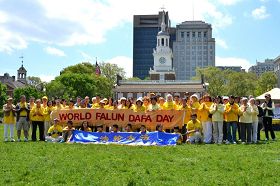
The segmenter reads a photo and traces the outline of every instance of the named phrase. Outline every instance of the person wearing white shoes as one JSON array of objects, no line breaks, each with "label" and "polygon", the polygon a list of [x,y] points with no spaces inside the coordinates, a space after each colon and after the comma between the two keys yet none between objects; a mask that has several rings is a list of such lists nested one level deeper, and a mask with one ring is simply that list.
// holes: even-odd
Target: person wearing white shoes
[{"label": "person wearing white shoes", "polygon": [[24,141],[27,142],[28,140],[29,122],[30,105],[29,107],[28,104],[27,104],[25,95],[22,95],[20,98],[20,102],[16,105],[16,109],[15,109],[17,113],[17,122],[16,126],[17,130],[18,142],[22,141],[21,140],[20,138],[21,136],[21,131],[23,128],[24,134]]},{"label": "person wearing white shoes", "polygon": [[252,114],[252,141],[253,143],[257,143],[258,126],[258,120],[259,110],[255,103],[255,99],[253,98],[252,97],[249,101],[249,104],[251,108]]},{"label": "person wearing white shoes", "polygon": [[214,143],[217,144],[221,144],[223,140],[223,131],[224,111],[224,107],[223,103],[222,98],[221,96],[217,96],[214,103],[211,106],[209,111],[212,116],[213,129],[213,133]]},{"label": "person wearing white shoes", "polygon": [[6,104],[4,105],[3,106],[4,116],[3,120],[4,130],[4,141],[7,142],[8,140],[8,129],[10,129],[10,141],[12,142],[16,141],[14,139],[14,127],[16,122],[15,113],[15,105],[12,104],[13,100],[13,98],[9,97]]}]

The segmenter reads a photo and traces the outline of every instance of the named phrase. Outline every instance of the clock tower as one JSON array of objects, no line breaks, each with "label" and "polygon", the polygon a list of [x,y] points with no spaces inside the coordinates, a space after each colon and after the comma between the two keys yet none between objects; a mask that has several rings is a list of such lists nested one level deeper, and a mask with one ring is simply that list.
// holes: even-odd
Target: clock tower
[{"label": "clock tower", "polygon": [[150,80],[175,80],[175,73],[172,62],[173,55],[169,44],[170,38],[169,34],[166,30],[165,17],[165,13],[166,12],[162,11],[162,16],[161,31],[158,32],[157,37],[157,44],[156,49],[153,50],[154,61],[154,65],[152,70],[151,68],[149,72],[150,76]]}]

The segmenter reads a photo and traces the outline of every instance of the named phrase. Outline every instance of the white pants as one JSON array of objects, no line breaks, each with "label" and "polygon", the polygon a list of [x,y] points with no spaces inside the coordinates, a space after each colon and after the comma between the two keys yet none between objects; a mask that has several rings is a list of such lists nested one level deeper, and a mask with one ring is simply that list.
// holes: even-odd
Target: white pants
[{"label": "white pants", "polygon": [[51,125],[50,121],[45,121],[44,124],[44,134],[46,138],[48,135],[48,131],[51,126]]},{"label": "white pants", "polygon": [[202,136],[200,132],[195,132],[189,139],[190,143],[197,143],[202,141]]},{"label": "white pants", "polygon": [[258,121],[253,121],[252,126],[252,141],[256,143],[257,141],[258,126]]},{"label": "white pants", "polygon": [[14,128],[15,124],[4,124],[4,137],[5,139],[8,138],[8,128],[10,128],[10,138],[14,138]]},{"label": "white pants", "polygon": [[207,122],[202,122],[203,132],[204,138],[204,142],[207,143],[211,143],[212,141],[212,122],[210,121],[205,121]]},{"label": "white pants", "polygon": [[223,137],[223,121],[213,121],[213,134],[214,142],[217,143],[222,143]]}]

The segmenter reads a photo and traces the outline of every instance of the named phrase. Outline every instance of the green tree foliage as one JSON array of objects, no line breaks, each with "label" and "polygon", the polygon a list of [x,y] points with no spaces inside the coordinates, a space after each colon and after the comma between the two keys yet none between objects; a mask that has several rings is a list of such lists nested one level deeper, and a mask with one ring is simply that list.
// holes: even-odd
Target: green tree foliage
[{"label": "green tree foliage", "polygon": [[62,75],[67,73],[71,73],[86,74],[95,74],[95,65],[92,64],[88,62],[83,62],[81,63],[67,67],[63,69],[60,73]]},{"label": "green tree foliage", "polygon": [[63,74],[57,77],[53,81],[48,84],[47,85],[47,95],[51,98],[57,97],[64,98],[68,99],[78,97],[76,96],[86,97],[84,96],[89,96],[91,97],[98,94],[99,95],[107,97],[112,95],[112,88],[108,79],[102,76],[97,76],[90,74],[68,73],[63,73]]},{"label": "green tree foliage", "polygon": [[40,98],[41,100],[41,97],[45,94],[39,91],[34,87],[30,86],[25,86],[27,87],[17,88],[14,90],[14,103],[19,102],[20,98],[21,95],[25,95],[27,100],[29,100],[30,97],[34,97],[36,99]]},{"label": "green tree foliage", "polygon": [[6,85],[5,85],[1,83],[0,84],[0,110],[1,110],[7,99],[7,89]]},{"label": "green tree foliage", "polygon": [[259,95],[260,95],[274,88],[275,88],[275,87],[277,83],[277,77],[275,73],[273,72],[266,72],[262,74],[259,78],[257,82],[258,82],[257,88],[256,90],[256,94]]},{"label": "green tree foliage", "polygon": [[115,64],[106,63],[102,62],[104,63],[100,63],[101,75],[106,77],[109,81],[112,87],[113,87],[114,83],[115,85],[117,80],[117,75],[119,75],[124,78],[125,76],[125,72],[123,68],[119,67]]},{"label": "green tree foliage", "polygon": [[126,79],[128,81],[141,81],[141,79],[137,77],[131,77]]}]

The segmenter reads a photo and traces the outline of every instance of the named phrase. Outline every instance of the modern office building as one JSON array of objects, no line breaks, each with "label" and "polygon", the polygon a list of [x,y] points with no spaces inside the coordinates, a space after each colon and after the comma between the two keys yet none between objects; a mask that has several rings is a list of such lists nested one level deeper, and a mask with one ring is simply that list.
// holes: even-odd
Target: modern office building
[{"label": "modern office building", "polygon": [[240,66],[215,66],[221,70],[229,70],[237,72],[245,72],[245,69],[241,69],[243,68]]},{"label": "modern office building", "polygon": [[[161,28],[162,19],[163,11],[161,11],[156,15],[134,15],[133,40],[133,77],[138,77],[143,79],[149,76],[149,72],[150,68],[154,66],[153,48],[157,45],[157,35]],[[172,47],[172,41],[175,40],[175,29],[170,28],[171,25],[167,11],[164,16],[164,21],[166,25],[166,30],[170,35],[170,47]]]},{"label": "modern office building", "polygon": [[212,36],[212,29],[211,24],[206,23],[202,21],[186,21],[176,26],[176,40],[173,44],[173,62],[175,70],[177,80],[189,80],[196,75],[196,71],[197,67],[201,68],[211,66],[215,66],[215,40]]},{"label": "modern office building", "polygon": [[280,88],[280,56],[279,56],[275,58],[274,61],[274,71],[277,76],[278,80],[277,87]]},{"label": "modern office building", "polygon": [[254,73],[258,76],[259,76],[265,72],[272,71],[274,71],[274,59],[267,59],[263,62],[260,62],[256,61],[256,65],[252,66],[248,69],[249,72],[253,72]]}]

